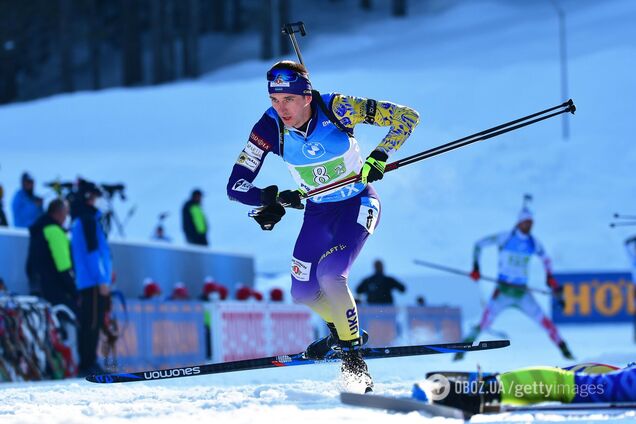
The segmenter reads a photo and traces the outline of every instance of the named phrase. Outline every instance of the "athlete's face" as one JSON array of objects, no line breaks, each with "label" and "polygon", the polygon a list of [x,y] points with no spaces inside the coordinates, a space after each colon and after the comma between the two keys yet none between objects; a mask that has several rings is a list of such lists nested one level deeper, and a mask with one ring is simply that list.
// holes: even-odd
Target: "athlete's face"
[{"label": "athlete's face", "polygon": [[285,125],[289,127],[300,127],[308,121],[311,115],[311,108],[310,104],[313,96],[307,96],[282,93],[271,93],[270,97],[272,105]]},{"label": "athlete's face", "polygon": [[521,232],[525,234],[529,234],[531,230],[533,223],[533,221],[531,220],[524,220],[518,224],[518,227]]}]

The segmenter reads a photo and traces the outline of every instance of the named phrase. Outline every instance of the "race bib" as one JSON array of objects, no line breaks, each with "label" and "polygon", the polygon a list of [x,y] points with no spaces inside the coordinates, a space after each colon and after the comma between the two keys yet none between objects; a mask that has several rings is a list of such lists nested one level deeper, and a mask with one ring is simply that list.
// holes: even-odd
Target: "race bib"
[{"label": "race bib", "polygon": [[369,234],[373,234],[379,217],[380,211],[380,205],[379,200],[371,197],[362,197],[357,222],[364,227],[365,227]]}]

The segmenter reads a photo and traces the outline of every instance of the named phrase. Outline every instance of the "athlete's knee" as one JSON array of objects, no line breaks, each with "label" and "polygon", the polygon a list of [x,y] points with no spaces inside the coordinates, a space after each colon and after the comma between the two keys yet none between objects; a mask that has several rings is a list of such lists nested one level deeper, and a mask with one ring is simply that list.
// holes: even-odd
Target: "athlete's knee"
[{"label": "athlete's knee", "polygon": [[309,282],[300,282],[292,279],[291,295],[293,300],[298,303],[306,304],[310,304],[314,302],[319,298],[320,294],[320,290],[318,284],[312,284]]},{"label": "athlete's knee", "polygon": [[320,286],[324,292],[328,294],[334,292],[345,290],[348,290],[347,281],[346,277],[340,273],[329,271],[322,271],[318,270],[317,276]]}]

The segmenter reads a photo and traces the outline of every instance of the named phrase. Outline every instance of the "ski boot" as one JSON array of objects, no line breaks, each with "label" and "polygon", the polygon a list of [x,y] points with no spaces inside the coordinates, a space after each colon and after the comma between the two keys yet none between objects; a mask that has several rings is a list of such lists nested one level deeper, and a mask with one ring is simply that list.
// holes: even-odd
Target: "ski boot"
[{"label": "ski boot", "polygon": [[[329,328],[330,334],[311,343],[306,349],[304,355],[306,358],[313,359],[323,359],[333,357],[336,352],[340,350],[338,334],[334,324],[332,323],[326,323],[328,328]],[[362,330],[362,345],[366,344],[369,337],[366,331]]]},{"label": "ski boot", "polygon": [[340,354],[341,360],[341,371],[343,380],[346,386],[358,388],[361,386],[364,393],[368,393],[373,391],[373,381],[368,369],[367,365],[362,356],[360,349],[365,342],[364,337],[360,337],[356,339],[348,341],[339,341]]},{"label": "ski boot", "polygon": [[321,338],[313,342],[306,348],[304,356],[310,359],[323,359],[333,353],[335,345],[336,347],[339,341],[335,325],[332,323],[326,323],[327,326],[330,332],[327,336]]},{"label": "ski boot", "polygon": [[575,359],[573,355],[564,341],[561,341],[558,345],[559,348],[564,358],[569,360],[573,360]]}]

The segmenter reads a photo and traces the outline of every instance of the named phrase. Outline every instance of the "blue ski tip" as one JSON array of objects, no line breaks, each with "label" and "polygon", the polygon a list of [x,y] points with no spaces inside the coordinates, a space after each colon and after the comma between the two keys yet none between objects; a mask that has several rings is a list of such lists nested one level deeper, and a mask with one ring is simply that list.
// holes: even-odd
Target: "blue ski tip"
[{"label": "blue ski tip", "polygon": [[141,377],[133,374],[125,373],[120,373],[118,374],[114,374],[92,375],[86,376],[85,379],[90,382],[101,383],[112,383],[117,382],[119,376],[128,379],[141,380]]}]

